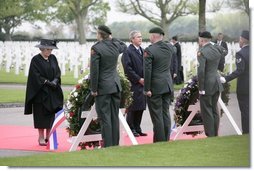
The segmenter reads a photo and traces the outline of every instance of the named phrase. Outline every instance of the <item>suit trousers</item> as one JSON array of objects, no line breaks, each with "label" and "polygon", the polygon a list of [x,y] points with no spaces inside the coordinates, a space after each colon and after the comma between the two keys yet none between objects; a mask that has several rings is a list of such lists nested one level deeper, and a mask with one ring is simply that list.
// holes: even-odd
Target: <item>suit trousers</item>
[{"label": "suit trousers", "polygon": [[237,97],[239,106],[241,113],[241,118],[242,130],[243,134],[248,134],[249,132],[249,96],[244,94],[237,94]]},{"label": "suit trousers", "polygon": [[152,95],[151,97],[147,97],[147,101],[148,107],[153,125],[153,130],[154,134],[153,138],[153,142],[166,141],[170,140],[169,139],[171,126],[171,121],[169,112],[170,100],[170,93],[166,93],[164,94],[160,94]]},{"label": "suit trousers", "polygon": [[103,144],[104,142],[104,147],[119,145],[119,116],[118,118],[120,103],[120,96],[121,96],[120,92],[119,92],[111,94],[101,95],[96,96],[95,101],[95,105],[97,114],[100,121],[102,134]]},{"label": "suit trousers", "polygon": [[213,95],[200,95],[200,102],[201,114],[203,121],[206,137],[207,136],[209,137],[218,136],[218,132],[219,126],[220,117],[217,108],[217,104],[220,93],[218,92],[217,92]]},{"label": "suit trousers", "polygon": [[139,110],[135,111],[128,111],[126,119],[129,126],[133,133],[134,132],[141,133],[142,131],[140,126],[142,118],[143,112],[143,110]]}]

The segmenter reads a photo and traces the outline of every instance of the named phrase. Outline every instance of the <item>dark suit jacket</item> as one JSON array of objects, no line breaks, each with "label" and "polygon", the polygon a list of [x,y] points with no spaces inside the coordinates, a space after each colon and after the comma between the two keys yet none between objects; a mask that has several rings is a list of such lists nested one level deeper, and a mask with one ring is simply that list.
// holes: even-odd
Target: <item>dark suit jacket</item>
[{"label": "dark suit jacket", "polygon": [[244,46],[240,51],[236,53],[236,70],[229,75],[225,77],[226,81],[228,82],[236,78],[237,78],[237,92],[238,94],[242,94],[249,95],[249,78],[250,80],[249,73],[249,44],[248,46]]},{"label": "dark suit jacket", "polygon": [[228,49],[227,44],[226,42],[222,41],[220,45],[218,45],[218,41],[215,41],[214,43],[219,46],[222,47],[223,52],[224,50],[223,56],[222,54],[218,67],[218,71],[219,69],[222,73],[223,72],[225,64],[225,57],[228,53]]},{"label": "dark suit jacket", "polygon": [[92,46],[91,51],[90,68],[91,86],[91,90],[98,93],[98,95],[110,94],[118,92],[122,90],[122,89],[119,76],[117,70],[117,66],[118,58],[119,54],[123,52],[126,48],[126,45],[118,40],[114,39],[110,40],[110,39],[106,40],[103,40],[98,42],[94,45]]},{"label": "dark suit jacket", "polygon": [[205,94],[208,95],[212,95],[217,92],[220,91],[220,93],[223,89],[223,87],[220,81],[220,77],[217,71],[218,65],[221,57],[221,53],[219,51],[215,46],[210,43],[209,43],[202,47],[198,53],[198,60],[199,64],[198,69],[198,80],[199,90],[201,91],[205,91]]},{"label": "dark suit jacket", "polygon": [[125,74],[130,81],[131,83],[131,91],[133,91],[133,100],[134,100],[132,104],[129,108],[130,112],[132,110],[145,110],[146,108],[146,103],[145,96],[143,93],[143,85],[141,85],[138,81],[142,78],[144,78],[143,73],[143,49],[140,47],[142,53],[141,55],[133,44],[130,44],[127,49],[123,54],[122,58],[122,62]]},{"label": "dark suit jacket", "polygon": [[150,91],[154,94],[162,94],[170,92],[173,92],[173,84],[170,72],[170,68],[172,55],[174,53],[173,46],[165,43],[166,42],[160,41],[151,45],[145,49],[144,55],[145,63],[144,67],[145,81],[144,90],[147,91],[145,92]]}]

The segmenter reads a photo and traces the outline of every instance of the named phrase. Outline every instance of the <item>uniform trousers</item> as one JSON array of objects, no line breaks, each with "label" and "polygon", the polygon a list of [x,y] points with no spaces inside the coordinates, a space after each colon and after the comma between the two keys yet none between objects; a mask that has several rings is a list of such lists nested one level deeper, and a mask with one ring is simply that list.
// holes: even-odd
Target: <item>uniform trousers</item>
[{"label": "uniform trousers", "polygon": [[249,96],[245,94],[237,94],[237,97],[239,106],[241,113],[241,118],[242,130],[243,134],[248,134],[249,132]]},{"label": "uniform trousers", "polygon": [[217,108],[217,104],[220,93],[218,92],[217,92],[213,95],[200,95],[200,103],[201,113],[203,121],[206,137],[207,136],[209,137],[218,136],[219,123],[220,117]]},{"label": "uniform trousers", "polygon": [[148,107],[153,125],[153,130],[154,134],[153,138],[153,142],[166,141],[170,140],[169,139],[171,126],[171,121],[169,113],[170,99],[170,93],[163,93],[165,94],[160,94],[152,95],[151,97],[147,97],[147,101]]},{"label": "uniform trousers", "polygon": [[120,103],[120,96],[121,96],[120,92],[119,92],[111,94],[101,95],[96,96],[95,101],[95,105],[97,114],[100,121],[102,134],[103,143],[104,147],[119,145],[119,116],[118,118]]}]

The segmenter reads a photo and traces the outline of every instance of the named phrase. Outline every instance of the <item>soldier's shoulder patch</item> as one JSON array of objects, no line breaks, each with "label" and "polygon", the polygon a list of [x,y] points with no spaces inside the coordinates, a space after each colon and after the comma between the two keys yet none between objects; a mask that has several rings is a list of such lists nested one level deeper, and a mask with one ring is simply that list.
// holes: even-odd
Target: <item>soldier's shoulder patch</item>
[{"label": "soldier's shoulder patch", "polygon": [[198,51],[197,53],[197,57],[201,57],[202,56],[202,52]]}]

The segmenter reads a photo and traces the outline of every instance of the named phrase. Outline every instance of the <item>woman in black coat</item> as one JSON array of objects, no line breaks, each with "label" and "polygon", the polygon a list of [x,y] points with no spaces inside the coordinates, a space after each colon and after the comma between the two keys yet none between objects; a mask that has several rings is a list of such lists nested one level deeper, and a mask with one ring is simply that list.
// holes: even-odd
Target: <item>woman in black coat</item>
[{"label": "woman in black coat", "polygon": [[[39,136],[38,141],[40,146],[45,146],[48,140],[49,136],[50,130],[54,121],[56,111],[57,112],[63,108],[63,93],[61,87],[61,73],[56,57],[51,53],[53,49],[57,49],[56,41],[47,39],[42,39],[39,45],[34,46],[39,48],[41,52],[33,57],[31,61],[30,66],[26,90],[25,109],[24,115],[32,114],[33,112],[34,128],[38,129]],[[46,128],[46,138],[44,138],[44,131]]]}]

